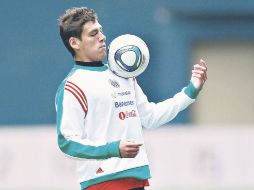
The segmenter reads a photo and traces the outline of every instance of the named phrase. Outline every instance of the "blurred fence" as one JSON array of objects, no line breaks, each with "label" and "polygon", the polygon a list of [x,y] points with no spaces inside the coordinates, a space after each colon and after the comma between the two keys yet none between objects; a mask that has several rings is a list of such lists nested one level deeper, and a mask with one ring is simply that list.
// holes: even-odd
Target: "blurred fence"
[{"label": "blurred fence", "polygon": [[[152,130],[145,130],[144,133],[146,147],[150,161],[152,177],[150,181],[151,187],[147,188],[149,190],[164,190],[168,189],[187,190],[193,189],[198,190],[228,190],[245,190],[254,189],[254,128],[247,126],[212,126],[208,127],[178,126],[179,127],[163,128]],[[46,126],[28,127],[27,126],[14,128],[0,127],[0,189],[5,190],[24,189],[29,190],[33,189],[54,190],[58,189],[65,190],[69,190],[80,189],[74,172],[75,166],[73,160],[65,157],[60,151],[57,146],[56,137],[56,131],[54,126]]]}]

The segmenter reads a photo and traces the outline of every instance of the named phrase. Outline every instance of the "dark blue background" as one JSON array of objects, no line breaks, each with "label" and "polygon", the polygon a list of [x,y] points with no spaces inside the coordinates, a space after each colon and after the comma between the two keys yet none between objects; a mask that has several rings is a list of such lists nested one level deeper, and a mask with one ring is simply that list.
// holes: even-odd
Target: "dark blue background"
[{"label": "dark blue background", "polygon": [[[72,58],[63,45],[58,33],[57,18],[68,8],[76,6],[87,6],[96,10],[107,37],[107,45],[114,38],[122,34],[129,33],[141,37],[149,46],[151,57],[150,64],[147,70],[138,78],[139,82],[150,101],[157,102],[172,96],[188,83],[191,69],[190,62],[190,55],[192,46],[200,41],[209,40],[252,40],[254,35],[254,1],[248,0],[243,1],[233,0],[193,0],[131,0],[127,1],[117,0],[29,0],[0,0],[0,15],[1,21],[0,34],[1,38],[0,49],[0,62],[1,66],[0,73],[1,88],[0,99],[0,124],[42,124],[55,123],[54,97],[57,87],[73,65]],[[189,114],[191,107],[177,116],[174,122],[179,123],[189,122]]]}]

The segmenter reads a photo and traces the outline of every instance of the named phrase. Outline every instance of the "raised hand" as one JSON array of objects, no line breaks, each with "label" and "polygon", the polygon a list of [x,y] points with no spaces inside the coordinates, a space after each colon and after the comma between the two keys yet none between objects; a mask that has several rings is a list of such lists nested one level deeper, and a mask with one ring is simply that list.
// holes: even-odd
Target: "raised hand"
[{"label": "raised hand", "polygon": [[207,79],[207,65],[205,61],[201,59],[200,59],[199,63],[194,65],[193,68],[191,78],[191,82],[193,83],[194,87],[198,89],[199,90],[200,90],[206,81]]}]

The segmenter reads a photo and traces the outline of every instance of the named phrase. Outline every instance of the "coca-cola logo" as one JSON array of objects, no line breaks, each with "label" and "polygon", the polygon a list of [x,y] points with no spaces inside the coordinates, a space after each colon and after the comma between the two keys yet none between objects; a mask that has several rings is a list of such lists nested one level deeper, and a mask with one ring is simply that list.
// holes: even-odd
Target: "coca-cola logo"
[{"label": "coca-cola logo", "polygon": [[125,119],[133,117],[137,117],[137,115],[135,110],[133,110],[131,111],[120,112],[119,114],[119,118],[122,120],[126,120]]}]

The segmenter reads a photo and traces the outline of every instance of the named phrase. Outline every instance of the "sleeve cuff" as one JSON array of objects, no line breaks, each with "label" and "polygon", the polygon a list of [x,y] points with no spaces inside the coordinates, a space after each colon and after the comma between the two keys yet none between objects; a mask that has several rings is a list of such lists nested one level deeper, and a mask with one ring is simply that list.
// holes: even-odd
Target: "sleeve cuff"
[{"label": "sleeve cuff", "polygon": [[201,90],[196,89],[191,81],[190,81],[189,85],[184,89],[184,93],[189,97],[192,99],[196,99],[196,98],[198,95],[200,91]]},{"label": "sleeve cuff", "polygon": [[118,141],[111,142],[107,144],[107,148],[109,157],[121,157],[119,149],[120,140]]}]

